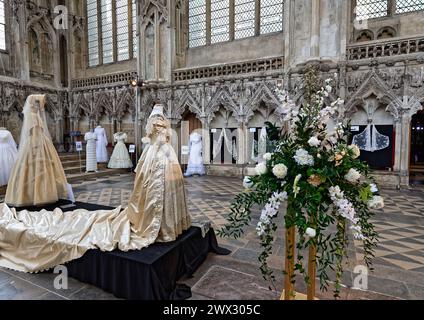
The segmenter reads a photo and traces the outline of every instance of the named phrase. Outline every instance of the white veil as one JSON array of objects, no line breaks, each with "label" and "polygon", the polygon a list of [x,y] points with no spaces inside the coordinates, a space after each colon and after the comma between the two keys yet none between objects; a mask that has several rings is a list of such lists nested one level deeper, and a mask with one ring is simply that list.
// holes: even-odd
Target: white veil
[{"label": "white veil", "polygon": [[24,117],[19,144],[19,150],[21,151],[27,142],[30,135],[31,129],[38,126],[42,128],[45,135],[51,140],[51,137],[48,129],[46,117],[45,112],[45,95],[29,95],[26,100],[22,113]]}]

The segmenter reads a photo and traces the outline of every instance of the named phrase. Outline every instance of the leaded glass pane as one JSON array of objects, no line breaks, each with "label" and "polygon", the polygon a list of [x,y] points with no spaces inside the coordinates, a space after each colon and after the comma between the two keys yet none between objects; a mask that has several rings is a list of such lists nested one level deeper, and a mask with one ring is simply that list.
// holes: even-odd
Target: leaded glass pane
[{"label": "leaded glass pane", "polygon": [[137,32],[137,15],[136,0],[132,0],[132,23],[133,41],[133,57],[136,58],[137,56],[137,50],[138,46],[137,45],[138,41]]},{"label": "leaded glass pane", "polygon": [[6,46],[5,31],[5,26],[4,24],[0,24],[0,49],[2,50],[6,50]]},{"label": "leaded glass pane", "polygon": [[235,39],[250,37],[255,35],[255,0],[235,0]]},{"label": "leaded glass pane", "polygon": [[189,0],[189,46],[194,47],[201,46],[206,44],[206,0]]},{"label": "leaded glass pane", "polygon": [[363,20],[381,17],[388,15],[388,0],[357,0],[356,9],[355,7],[356,13],[356,20]]},{"label": "leaded glass pane", "polygon": [[130,58],[129,51],[129,33],[128,8],[128,0],[116,0],[116,18],[117,50],[117,60],[120,61],[127,60]]},{"label": "leaded glass pane", "polygon": [[97,0],[87,0],[87,11],[88,45],[88,60],[89,66],[94,66],[99,64],[98,43],[99,39],[98,24],[97,13],[98,15],[97,8]]},{"label": "leaded glass pane", "polygon": [[211,0],[211,43],[216,43],[220,42],[229,41],[229,0]]},{"label": "leaded glass pane", "polygon": [[411,12],[415,11],[424,10],[424,0],[397,0],[396,5],[396,13],[400,13]]},{"label": "leaded glass pane", "polygon": [[114,47],[113,42],[113,36],[112,29],[113,25],[112,16],[112,0],[101,0],[101,17],[102,35],[103,63],[109,63],[113,62],[113,51]]},{"label": "leaded glass pane", "polygon": [[260,33],[265,34],[275,32],[279,32],[283,30],[283,22],[284,4],[284,0],[260,0]]}]

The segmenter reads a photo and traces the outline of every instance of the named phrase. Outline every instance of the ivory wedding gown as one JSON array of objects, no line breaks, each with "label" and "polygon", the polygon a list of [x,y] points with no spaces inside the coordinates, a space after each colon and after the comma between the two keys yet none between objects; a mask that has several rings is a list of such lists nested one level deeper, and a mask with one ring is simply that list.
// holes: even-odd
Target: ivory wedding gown
[{"label": "ivory wedding gown", "polygon": [[141,156],[136,171],[135,185],[127,208],[121,212],[120,206],[113,210],[88,211],[78,210],[64,213],[58,208],[52,212],[45,211],[35,212],[22,211],[18,212],[4,204],[0,204],[0,266],[26,272],[35,272],[47,269],[80,257],[89,249],[98,249],[110,252],[116,248],[125,251],[144,248],[155,242],[173,241],[185,230],[190,227],[191,221],[187,210],[186,197],[182,173],[175,153],[170,143],[170,124],[163,114],[162,107],[157,105],[148,120],[147,131],[150,143]]},{"label": "ivory wedding gown", "polygon": [[9,180],[10,175],[17,158],[17,147],[12,135],[9,131],[4,128],[0,128],[0,186],[7,185]]},{"label": "ivory wedding gown", "polygon": [[10,176],[5,198],[5,203],[14,207],[33,206],[54,203],[61,199],[67,199],[69,192],[67,180],[60,160],[56,150],[52,142],[47,126],[44,109],[45,95],[30,95],[27,99],[23,111],[24,121],[21,134],[18,157]]},{"label": "ivory wedding gown", "polygon": [[108,161],[108,155],[107,148],[108,142],[105,129],[101,126],[97,126],[94,131],[97,136],[96,147],[96,152],[97,162],[100,163],[107,163]]},{"label": "ivory wedding gown", "polygon": [[132,168],[133,166],[128,150],[125,144],[125,142],[127,138],[127,134],[122,132],[119,132],[114,134],[114,141],[117,142],[117,143],[114,148],[113,152],[108,165],[108,168]]}]

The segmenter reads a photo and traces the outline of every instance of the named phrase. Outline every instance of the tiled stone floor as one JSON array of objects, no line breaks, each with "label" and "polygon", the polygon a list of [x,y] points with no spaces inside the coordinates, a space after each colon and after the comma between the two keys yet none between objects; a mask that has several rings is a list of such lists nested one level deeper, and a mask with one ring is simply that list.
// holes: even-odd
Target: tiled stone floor
[{"label": "tiled stone floor", "polygon": [[[346,289],[342,290],[342,299],[424,299],[424,190],[384,191],[386,207],[377,213],[374,221],[381,238],[374,262],[374,272],[369,275],[368,283],[369,291],[361,291]],[[262,280],[258,267],[259,263],[257,257],[260,251],[259,243],[254,231],[254,226],[258,221],[259,211],[253,213],[252,224],[241,239],[218,239],[220,245],[233,250],[230,256],[217,256],[212,253],[191,279],[182,280],[192,287],[193,299],[278,299],[282,290],[283,278],[282,273],[284,257],[284,249],[283,228],[279,228],[273,254],[270,258],[270,266],[276,270],[276,286],[274,291],[268,291],[269,283]],[[69,279],[69,290],[55,290],[53,284],[54,274],[25,274],[0,268],[0,299],[115,299],[112,295],[92,286]],[[210,220],[214,228],[218,229],[225,224],[229,206],[233,198],[241,189],[241,179],[216,177],[186,178],[189,207],[194,220]],[[116,176],[83,182],[74,186],[74,192],[78,201],[114,206],[126,206],[132,190],[134,175],[125,174]],[[352,271],[356,265],[360,265],[361,251],[353,242],[349,249],[348,270],[344,276],[344,284],[347,288],[351,287],[355,276]],[[319,299],[331,299],[333,294],[329,293],[318,294]],[[305,290],[302,281],[298,281],[297,290],[301,292]],[[281,216],[278,224],[283,225]]]}]

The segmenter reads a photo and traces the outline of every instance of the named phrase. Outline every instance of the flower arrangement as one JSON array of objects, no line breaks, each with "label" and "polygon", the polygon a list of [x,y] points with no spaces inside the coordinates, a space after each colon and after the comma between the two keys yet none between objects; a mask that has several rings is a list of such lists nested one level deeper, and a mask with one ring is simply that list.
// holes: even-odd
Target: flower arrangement
[{"label": "flower arrangement", "polygon": [[[339,123],[331,132],[327,125],[330,119],[344,102],[340,99],[329,101],[334,79],[328,79],[323,83],[318,79],[316,70],[311,67],[305,72],[305,102],[299,106],[292,101],[285,91],[276,89],[282,104],[280,110],[289,126],[288,132],[282,133],[277,141],[273,141],[274,150],[264,155],[264,159],[256,167],[257,175],[244,178],[245,191],[238,195],[232,204],[227,225],[219,231],[219,236],[232,236],[238,239],[243,233],[244,229],[251,221],[251,211],[254,204],[263,207],[256,230],[263,250],[259,257],[263,277],[274,284],[275,278],[266,261],[271,253],[277,226],[275,219],[286,205],[284,218],[287,235],[297,233],[297,242],[292,244],[296,249],[292,273],[285,269],[286,278],[290,277],[289,281],[294,284],[296,274],[303,275],[307,283],[314,282],[305,266],[304,250],[309,250],[309,264],[313,263],[316,269],[312,276],[318,275],[321,291],[327,290],[330,281],[334,280],[334,295],[339,298],[342,276],[344,268],[343,259],[347,257],[348,233],[350,229],[355,238],[362,241],[364,252],[364,263],[371,268],[373,251],[378,241],[377,234],[370,220],[373,215],[371,209],[377,209],[384,206],[383,198],[378,195],[378,188],[370,175],[367,164],[358,159],[361,150],[355,145],[349,145],[349,123]],[[330,279],[328,270],[335,270],[335,279]],[[286,257],[291,255],[288,247],[286,239]]]}]

